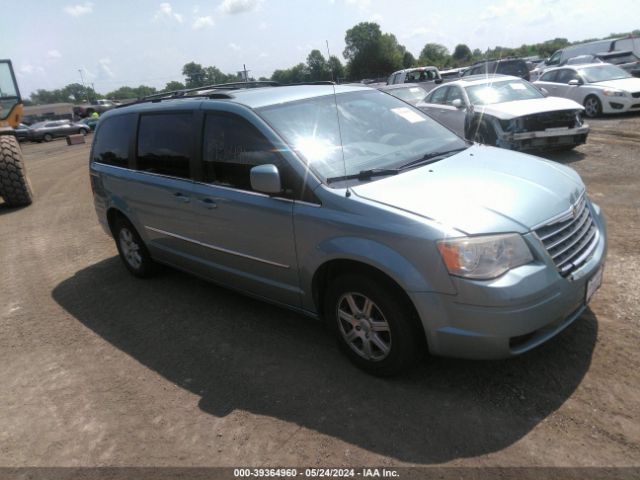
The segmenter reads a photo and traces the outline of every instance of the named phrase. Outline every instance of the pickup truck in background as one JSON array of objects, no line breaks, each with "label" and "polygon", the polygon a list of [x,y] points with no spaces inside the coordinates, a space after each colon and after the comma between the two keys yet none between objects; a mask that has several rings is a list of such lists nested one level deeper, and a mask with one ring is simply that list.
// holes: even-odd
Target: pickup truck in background
[{"label": "pickup truck in background", "polygon": [[121,104],[116,101],[105,99],[99,99],[89,104],[86,104],[74,106],[73,111],[76,117],[84,118],[89,116],[96,112],[99,114],[101,114]]}]

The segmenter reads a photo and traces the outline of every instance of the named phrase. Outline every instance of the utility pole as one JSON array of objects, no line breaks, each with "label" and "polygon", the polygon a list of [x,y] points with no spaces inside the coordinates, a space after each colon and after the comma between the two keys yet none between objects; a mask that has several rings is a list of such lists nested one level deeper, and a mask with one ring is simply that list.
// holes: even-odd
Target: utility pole
[{"label": "utility pole", "polygon": [[248,72],[246,68],[246,66],[247,65],[243,64],[244,76],[245,82],[248,82]]},{"label": "utility pole", "polygon": [[92,81],[91,85],[92,93],[94,98],[94,102],[95,100],[97,104],[97,98],[95,89],[94,84]]},{"label": "utility pole", "polygon": [[85,92],[86,100],[87,103],[89,103],[89,99],[87,87],[86,88],[83,76],[82,69],[78,69],[78,71],[80,74],[81,81],[83,88]]}]

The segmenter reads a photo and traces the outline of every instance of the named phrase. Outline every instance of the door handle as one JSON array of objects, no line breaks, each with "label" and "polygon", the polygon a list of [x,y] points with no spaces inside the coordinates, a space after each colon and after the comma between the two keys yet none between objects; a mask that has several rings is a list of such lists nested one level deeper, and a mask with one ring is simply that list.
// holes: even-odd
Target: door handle
[{"label": "door handle", "polygon": [[174,199],[183,203],[189,203],[190,201],[190,197],[187,196],[180,192],[177,192],[173,194],[174,198]]},{"label": "door handle", "polygon": [[217,208],[217,204],[213,199],[209,198],[203,198],[199,200],[199,203],[203,205],[205,208],[209,209],[213,209]]}]

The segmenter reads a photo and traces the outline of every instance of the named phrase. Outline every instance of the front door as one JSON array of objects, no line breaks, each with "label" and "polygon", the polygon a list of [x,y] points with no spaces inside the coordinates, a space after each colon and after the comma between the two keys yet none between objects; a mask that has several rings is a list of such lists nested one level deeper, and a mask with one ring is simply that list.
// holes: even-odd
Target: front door
[{"label": "front door", "polygon": [[[300,305],[300,293],[293,224],[293,203],[288,184],[290,173],[285,162],[265,137],[245,119],[228,113],[210,113],[205,116],[201,181],[194,184],[192,210],[195,220],[191,236],[198,244],[199,271],[219,282],[290,305]],[[250,168],[264,164],[275,164],[280,170],[284,191],[281,196],[271,196],[253,191],[250,182]]]}]

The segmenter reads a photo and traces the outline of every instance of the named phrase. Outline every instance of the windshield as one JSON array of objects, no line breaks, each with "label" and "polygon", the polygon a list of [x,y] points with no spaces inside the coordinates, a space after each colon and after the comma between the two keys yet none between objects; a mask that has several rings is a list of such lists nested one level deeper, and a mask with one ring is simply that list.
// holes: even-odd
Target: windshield
[{"label": "windshield", "polygon": [[528,83],[520,80],[509,80],[470,86],[465,88],[470,100],[473,105],[487,105],[513,101],[534,99],[539,98],[544,98],[544,95],[537,89]]},{"label": "windshield", "polygon": [[424,99],[427,93],[423,88],[419,87],[409,87],[407,88],[402,88],[386,90],[386,92],[409,103],[414,104],[418,103]]},{"label": "windshield", "polygon": [[421,112],[394,97],[376,90],[367,90],[318,97],[260,108],[258,111],[298,154],[305,159],[311,169],[325,181],[333,177],[356,174],[364,170],[397,168],[433,152],[462,148],[467,144],[455,134]]},{"label": "windshield", "polygon": [[597,66],[592,66],[579,69],[579,72],[588,83],[594,83],[631,77],[631,75],[619,67],[612,65],[601,65]]}]

